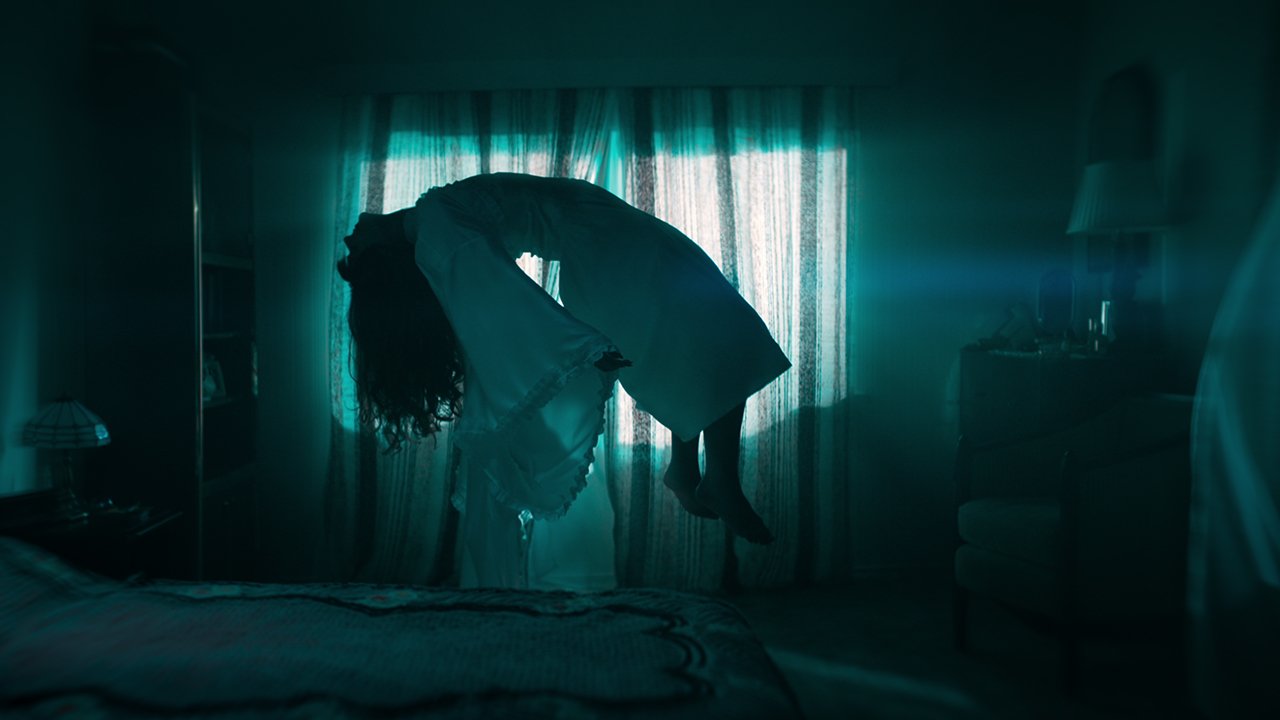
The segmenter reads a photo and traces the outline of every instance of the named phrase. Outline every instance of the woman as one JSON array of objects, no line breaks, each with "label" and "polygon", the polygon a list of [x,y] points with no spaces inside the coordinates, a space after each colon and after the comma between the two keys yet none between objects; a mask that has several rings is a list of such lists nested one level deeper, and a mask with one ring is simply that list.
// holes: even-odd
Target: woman
[{"label": "woman", "polygon": [[[663,480],[686,510],[700,517],[722,518],[733,532],[753,543],[771,543],[773,536],[742,492],[737,466],[744,401],[791,366],[757,314],[727,282],[713,261],[690,239],[671,226],[585,181],[500,173],[477,176],[426,192],[413,207],[386,215],[363,214],[347,242],[350,253],[337,267],[352,288],[349,321],[355,348],[355,377],[362,421],[374,424],[393,450],[410,434],[426,437],[450,419],[466,466],[454,502],[470,516],[472,552],[493,555],[499,537],[514,538],[512,518],[561,515],[583,486],[614,380],[672,433],[672,459]],[[561,306],[520,270],[513,259],[526,252],[560,262]],[[698,438],[705,442],[706,469],[698,471]],[[518,581],[519,569],[513,566],[498,575]]]}]

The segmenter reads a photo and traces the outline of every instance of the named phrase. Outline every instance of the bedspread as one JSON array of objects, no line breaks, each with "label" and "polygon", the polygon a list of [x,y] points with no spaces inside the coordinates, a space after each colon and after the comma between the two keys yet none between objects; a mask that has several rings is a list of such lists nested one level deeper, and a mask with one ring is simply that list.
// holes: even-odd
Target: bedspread
[{"label": "bedspread", "polygon": [[126,717],[537,718],[591,717],[614,718],[784,718],[798,715],[793,695],[740,614],[732,606],[712,598],[663,590],[623,590],[595,593],[433,588],[358,584],[284,584],[157,582],[130,585],[79,572],[35,547],[0,538],[0,704],[7,717]]}]

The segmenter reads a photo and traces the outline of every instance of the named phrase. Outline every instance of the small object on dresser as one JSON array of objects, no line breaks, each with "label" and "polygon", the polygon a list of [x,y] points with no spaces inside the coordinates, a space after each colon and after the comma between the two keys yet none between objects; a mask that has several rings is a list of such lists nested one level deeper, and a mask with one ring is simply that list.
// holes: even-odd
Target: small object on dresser
[{"label": "small object on dresser", "polygon": [[226,397],[226,388],[221,366],[216,357],[206,352],[203,357],[203,376],[202,385],[203,397],[206,401],[212,399]]},{"label": "small object on dresser", "polygon": [[1103,300],[1100,305],[1099,328],[1099,332],[1108,344],[1112,343],[1116,340],[1114,325],[1114,303],[1110,300]]},{"label": "small object on dresser", "polygon": [[989,337],[979,339],[976,344],[978,349],[985,350],[1011,349],[1015,351],[1037,353],[1039,349],[1036,340],[1036,322],[1030,309],[1025,303],[1017,302],[1007,308],[1004,321]]},{"label": "small object on dresser", "polygon": [[1099,355],[1106,353],[1110,342],[1104,330],[1101,321],[1089,317],[1088,322],[1087,351],[1092,354]]}]

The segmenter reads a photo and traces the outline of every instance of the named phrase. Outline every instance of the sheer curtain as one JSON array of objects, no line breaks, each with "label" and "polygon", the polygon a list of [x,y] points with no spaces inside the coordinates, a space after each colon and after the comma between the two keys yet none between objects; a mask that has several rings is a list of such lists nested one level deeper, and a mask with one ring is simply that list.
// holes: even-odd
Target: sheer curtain
[{"label": "sheer curtain", "polygon": [[[384,212],[411,205],[424,190],[480,172],[513,171],[588,179],[678,227],[701,245],[760,314],[795,367],[749,401],[743,431],[743,486],[780,539],[764,549],[733,540],[721,524],[687,515],[659,482],[670,452],[670,432],[644,414],[618,385],[588,487],[565,518],[535,527],[530,576],[535,585],[592,588],[618,584],[708,589],[737,584],[766,585],[841,576],[850,570],[846,395],[849,354],[846,284],[849,255],[848,180],[856,147],[850,90],[828,88],[668,89],[530,91],[382,97],[352,101],[345,116],[343,190],[335,230],[335,260],[344,252],[341,241],[361,211]],[[447,499],[456,466],[447,429],[433,440],[414,442],[400,455],[382,456],[369,430],[358,426],[349,364],[350,338],[345,326],[346,288],[335,272],[332,320],[333,463],[326,493],[328,537],[339,574],[380,581],[446,582],[455,577],[458,519]],[[527,256],[517,262],[555,296],[557,265]]]}]

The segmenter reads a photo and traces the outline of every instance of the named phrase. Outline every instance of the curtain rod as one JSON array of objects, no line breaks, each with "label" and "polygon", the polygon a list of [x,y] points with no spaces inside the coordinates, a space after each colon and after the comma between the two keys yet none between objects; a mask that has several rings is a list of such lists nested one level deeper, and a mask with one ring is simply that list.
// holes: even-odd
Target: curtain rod
[{"label": "curtain rod", "polygon": [[863,58],[822,58],[791,60],[750,59],[570,60],[455,62],[410,64],[330,65],[317,69],[310,81],[314,89],[341,94],[572,88],[675,87],[882,86],[895,85],[899,72],[897,57],[871,57]]}]

